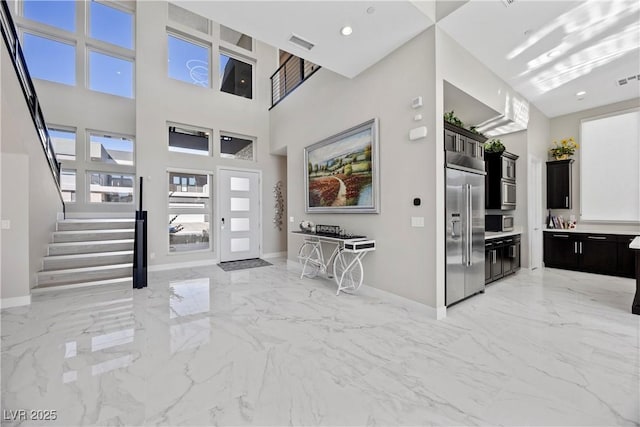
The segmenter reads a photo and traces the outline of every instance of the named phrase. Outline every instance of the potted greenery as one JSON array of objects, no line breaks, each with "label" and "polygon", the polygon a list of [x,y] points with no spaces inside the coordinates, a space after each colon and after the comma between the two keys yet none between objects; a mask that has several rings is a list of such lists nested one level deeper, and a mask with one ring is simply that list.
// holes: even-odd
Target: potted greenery
[{"label": "potted greenery", "polygon": [[573,137],[568,138],[564,138],[558,144],[558,141],[554,141],[554,147],[549,150],[552,157],[556,160],[566,160],[575,153],[578,146]]},{"label": "potted greenery", "polygon": [[484,144],[484,148],[485,152],[490,153],[501,153],[505,151],[505,147],[503,143],[502,143],[500,139],[492,139]]},{"label": "potted greenery", "polygon": [[454,111],[453,110],[444,114],[444,120],[447,122],[459,127],[464,128],[464,125],[462,121],[456,116],[455,115]]}]

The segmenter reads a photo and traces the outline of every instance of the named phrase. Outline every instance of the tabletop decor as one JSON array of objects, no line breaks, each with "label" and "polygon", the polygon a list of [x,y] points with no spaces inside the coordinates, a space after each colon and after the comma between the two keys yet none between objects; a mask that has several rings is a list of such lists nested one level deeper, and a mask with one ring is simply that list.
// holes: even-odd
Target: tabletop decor
[{"label": "tabletop decor", "polygon": [[560,144],[558,141],[554,141],[554,146],[549,151],[552,157],[556,160],[566,160],[570,158],[574,154],[576,150],[579,146],[575,141],[573,137],[569,137],[560,140]]},{"label": "tabletop decor", "polygon": [[305,148],[304,176],[306,189],[305,194],[306,203],[305,212],[310,213],[379,213],[379,191],[378,128],[376,118],[332,136]]}]

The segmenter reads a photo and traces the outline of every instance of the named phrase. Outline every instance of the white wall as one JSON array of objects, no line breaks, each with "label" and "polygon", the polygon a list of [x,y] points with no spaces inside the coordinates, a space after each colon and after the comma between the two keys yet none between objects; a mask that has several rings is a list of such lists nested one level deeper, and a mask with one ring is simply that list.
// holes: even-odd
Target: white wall
[{"label": "white wall", "polygon": [[[322,68],[271,111],[271,151],[287,150],[288,215],[295,218],[295,223],[288,223],[290,230],[297,230],[300,220],[307,219],[315,223],[338,225],[352,233],[363,234],[377,240],[377,250],[364,258],[365,284],[432,306],[436,308],[436,219],[439,214],[435,205],[436,186],[434,175],[438,166],[436,154],[440,151],[435,125],[438,121],[433,102],[435,94],[434,28],[419,35],[355,78],[349,79]],[[304,181],[303,177],[304,147],[372,118],[379,118],[380,174],[380,214],[305,214]],[[409,129],[423,124],[429,128],[428,138],[412,142],[408,140]],[[300,236],[288,235],[288,257],[294,260],[302,240]],[[425,228],[412,228],[409,223],[412,216],[425,217]],[[411,108],[411,99],[423,95],[425,106],[416,111]],[[422,197],[422,204],[419,208],[411,205],[414,197]],[[424,116],[420,123],[413,122],[413,116],[419,112]]]},{"label": "white wall", "polygon": [[2,59],[0,67],[1,71],[1,94],[0,151],[2,155],[1,216],[3,220],[9,220],[11,229],[2,231],[2,266],[0,293],[1,299],[27,297],[30,293],[30,288],[35,286],[36,272],[41,269],[41,260],[45,253],[58,215],[63,209],[57,188],[28,109],[12,63],[4,43],[0,43]]},{"label": "white wall", "polygon": [[[547,150],[552,147],[552,141],[573,136],[580,145],[580,136],[581,120],[598,116],[640,107],[640,98],[635,98],[630,100],[612,104],[606,106],[585,110],[575,113],[553,118],[550,121],[550,136],[547,142]],[[584,229],[595,228],[605,231],[610,230],[634,230],[639,229],[640,225],[636,224],[595,223],[581,222],[579,218],[580,206],[580,157],[581,151],[579,148],[572,158],[575,159],[572,168],[572,204],[573,208],[570,210],[553,210],[553,214],[558,215],[562,215],[566,218],[573,214],[578,220],[579,227]],[[612,135],[612,139],[603,143],[615,144],[615,135]]]},{"label": "white wall", "polygon": [[[136,148],[137,174],[145,178],[144,207],[149,216],[148,230],[150,265],[169,264],[185,262],[210,261],[219,258],[216,247],[219,225],[216,207],[216,167],[221,166],[262,170],[262,206],[263,254],[280,252],[286,249],[286,230],[278,231],[273,224],[274,207],[273,188],[278,180],[286,180],[285,158],[269,153],[270,140],[268,111],[271,99],[270,75],[277,69],[277,49],[256,41],[254,53],[246,54],[255,60],[253,100],[218,91],[218,67],[219,25],[214,24],[213,35],[209,36],[168,20],[166,2],[138,2],[136,24],[137,29],[136,94]],[[168,217],[168,169],[201,171],[213,175],[214,213],[211,217],[210,231],[212,250],[206,252],[169,254]],[[167,26],[212,46],[212,88],[205,88],[168,78]],[[214,156],[187,155],[168,151],[168,136],[167,121],[213,130]],[[220,130],[257,138],[257,162],[219,158]]]}]

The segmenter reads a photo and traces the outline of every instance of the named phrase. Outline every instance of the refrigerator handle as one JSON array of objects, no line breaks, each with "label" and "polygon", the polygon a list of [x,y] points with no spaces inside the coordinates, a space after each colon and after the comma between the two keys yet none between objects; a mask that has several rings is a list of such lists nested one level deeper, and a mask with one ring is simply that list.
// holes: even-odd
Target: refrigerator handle
[{"label": "refrigerator handle", "polygon": [[466,201],[467,227],[467,240],[466,245],[467,255],[466,264],[468,267],[472,265],[472,202],[472,189],[470,184],[467,184],[466,187],[467,195]]}]

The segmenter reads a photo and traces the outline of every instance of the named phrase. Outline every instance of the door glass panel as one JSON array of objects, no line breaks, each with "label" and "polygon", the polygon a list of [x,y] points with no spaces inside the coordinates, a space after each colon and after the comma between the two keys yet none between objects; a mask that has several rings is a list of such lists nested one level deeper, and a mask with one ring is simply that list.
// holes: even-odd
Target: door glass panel
[{"label": "door glass panel", "polygon": [[248,178],[232,177],[230,179],[230,190],[233,191],[250,191],[250,181]]},{"label": "door glass panel", "polygon": [[249,218],[231,218],[231,231],[233,232],[246,231],[250,231],[250,222]]},{"label": "door glass panel", "polygon": [[231,252],[240,252],[249,251],[250,249],[250,239],[248,238],[233,238],[230,240]]},{"label": "door glass panel", "polygon": [[230,210],[233,211],[241,211],[245,212],[250,210],[250,199],[248,198],[230,198]]}]

